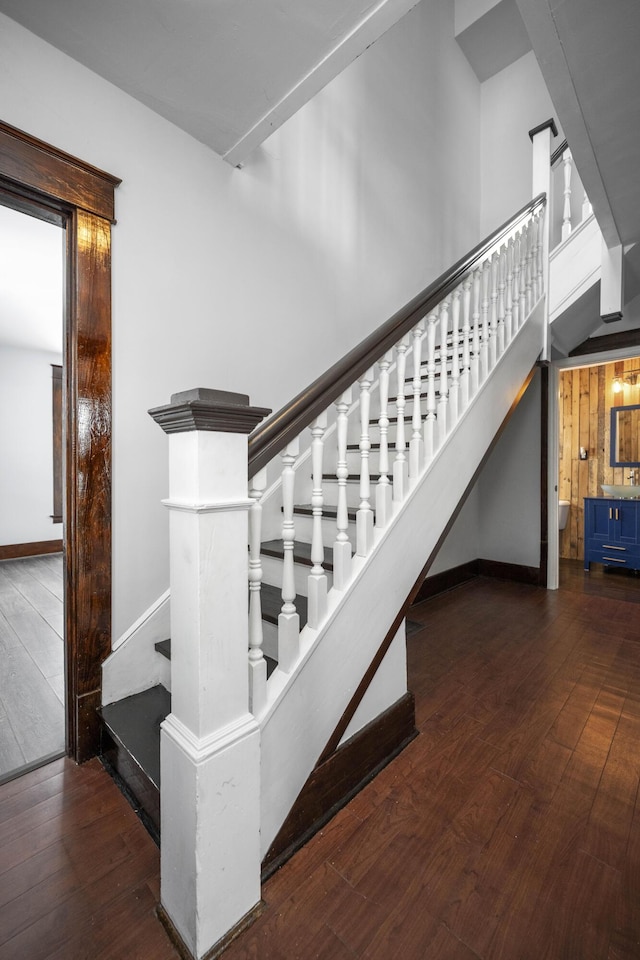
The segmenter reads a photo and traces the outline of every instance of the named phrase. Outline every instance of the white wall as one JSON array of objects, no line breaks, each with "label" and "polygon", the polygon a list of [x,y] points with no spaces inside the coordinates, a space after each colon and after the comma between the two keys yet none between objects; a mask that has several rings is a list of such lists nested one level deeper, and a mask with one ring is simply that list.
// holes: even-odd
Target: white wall
[{"label": "white wall", "polygon": [[553,117],[558,125],[558,137],[552,140],[552,150],[559,146],[564,137],[534,53],[530,52],[482,84],[481,93],[481,140],[482,162],[481,184],[482,196],[481,227],[483,235],[497,227],[532,198],[532,150],[528,130]]},{"label": "white wall", "polygon": [[172,392],[200,385],[249,392],[255,404],[278,407],[479,240],[480,87],[454,39],[452,0],[428,0],[413,11],[279,131],[239,170],[231,169],[205,147],[95,75],[6,18],[0,16],[0,82],[2,119],[122,178],[116,197],[117,224],[113,231],[114,442],[113,454],[114,635],[116,639],[164,592],[168,582],[168,521],[160,501],[168,491],[166,437],[145,411],[168,400]]},{"label": "white wall", "polygon": [[22,349],[0,345],[0,457],[2,465],[0,471],[0,544],[7,545],[62,539],[62,525],[53,523],[51,516],[53,512],[52,377],[51,364],[62,364],[62,355],[43,351]]},{"label": "white wall", "polygon": [[537,567],[540,559],[540,487],[541,397],[540,374],[538,370],[497,443],[478,480],[480,558]]}]

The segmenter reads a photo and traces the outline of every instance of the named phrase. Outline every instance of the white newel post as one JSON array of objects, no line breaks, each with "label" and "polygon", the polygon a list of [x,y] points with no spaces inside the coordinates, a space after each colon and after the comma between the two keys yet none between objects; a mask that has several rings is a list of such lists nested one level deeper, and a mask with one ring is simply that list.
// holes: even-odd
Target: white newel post
[{"label": "white newel post", "polygon": [[550,208],[551,198],[551,168],[550,164],[551,148],[551,138],[558,135],[554,119],[550,119],[529,132],[533,148],[532,175],[532,191],[533,197],[545,192],[547,199],[546,209],[542,209],[539,222],[539,228],[542,232],[542,291],[545,297],[545,310],[544,341],[542,359],[547,361],[550,357],[550,351],[548,315],[549,267],[550,232],[551,214]]},{"label": "white newel post", "polygon": [[247,396],[221,391],[198,389],[174,395],[169,405],[149,411],[169,436],[170,484],[170,551],[172,670],[172,711],[161,727],[161,911],[191,954],[199,960],[237,925],[247,922],[260,904],[260,730],[248,707],[248,622],[247,609],[248,543],[248,511],[252,502],[248,495],[247,435],[270,411],[250,406]]}]

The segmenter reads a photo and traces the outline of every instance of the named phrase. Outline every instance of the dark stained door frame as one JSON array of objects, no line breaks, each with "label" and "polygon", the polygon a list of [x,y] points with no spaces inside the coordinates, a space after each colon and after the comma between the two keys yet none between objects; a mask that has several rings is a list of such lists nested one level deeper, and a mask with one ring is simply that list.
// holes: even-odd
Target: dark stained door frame
[{"label": "dark stained door frame", "polygon": [[79,763],[96,754],[99,746],[99,709],[101,702],[101,665],[111,649],[111,272],[110,229],[114,219],[114,189],[121,181],[0,121],[0,191],[3,203],[64,225],[66,232],[66,284],[64,354],[64,408],[66,464],[64,551],[65,555],[65,615],[67,752]]}]

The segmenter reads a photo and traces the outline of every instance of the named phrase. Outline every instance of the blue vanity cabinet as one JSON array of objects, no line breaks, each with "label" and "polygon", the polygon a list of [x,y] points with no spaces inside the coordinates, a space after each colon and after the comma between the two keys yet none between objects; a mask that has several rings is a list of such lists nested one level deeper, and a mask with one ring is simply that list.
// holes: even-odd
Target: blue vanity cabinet
[{"label": "blue vanity cabinet", "polygon": [[618,499],[607,497],[594,497],[584,499],[584,569],[589,570],[591,562],[601,563],[605,565],[640,569],[640,500]]}]

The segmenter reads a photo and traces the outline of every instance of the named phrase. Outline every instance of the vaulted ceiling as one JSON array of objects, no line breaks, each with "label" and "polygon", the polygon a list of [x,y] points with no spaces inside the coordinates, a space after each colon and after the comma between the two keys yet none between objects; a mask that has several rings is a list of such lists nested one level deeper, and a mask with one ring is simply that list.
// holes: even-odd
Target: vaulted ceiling
[{"label": "vaulted ceiling", "polygon": [[197,138],[233,164],[238,164],[260,143],[416,4],[415,0],[193,0],[1,0],[1,11]]}]

